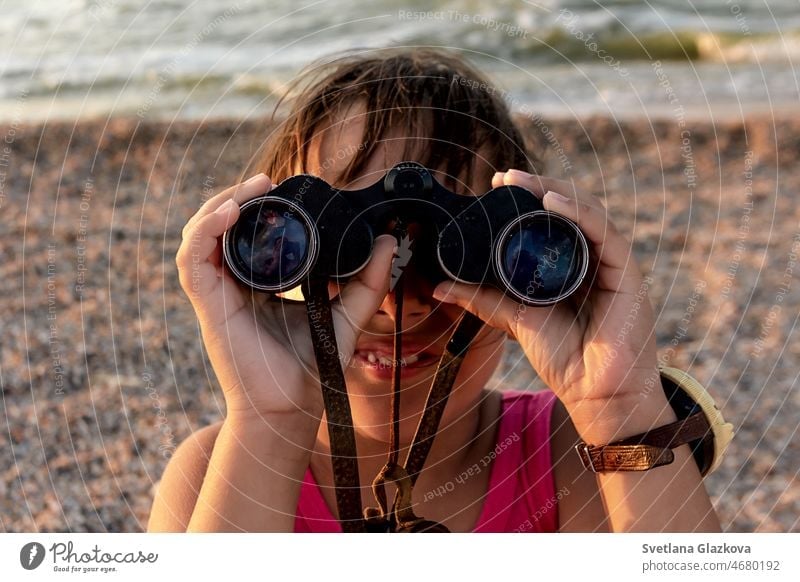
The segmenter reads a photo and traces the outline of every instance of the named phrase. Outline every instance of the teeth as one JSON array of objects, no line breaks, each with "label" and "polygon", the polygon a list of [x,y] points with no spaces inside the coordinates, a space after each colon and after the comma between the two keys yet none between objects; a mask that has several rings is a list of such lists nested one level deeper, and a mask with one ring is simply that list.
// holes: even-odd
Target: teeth
[{"label": "teeth", "polygon": [[[393,360],[387,356],[379,355],[373,352],[367,352],[366,355],[367,360],[372,364],[379,364],[386,367],[393,367]],[[400,367],[416,363],[420,358],[420,354],[413,354],[401,359],[399,362]]]}]

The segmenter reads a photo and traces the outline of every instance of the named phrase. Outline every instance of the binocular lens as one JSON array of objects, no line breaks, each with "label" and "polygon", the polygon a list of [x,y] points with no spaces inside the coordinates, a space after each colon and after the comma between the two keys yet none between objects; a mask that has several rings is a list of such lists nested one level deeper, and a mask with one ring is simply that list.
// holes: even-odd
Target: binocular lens
[{"label": "binocular lens", "polygon": [[584,236],[573,222],[563,217],[544,211],[538,211],[521,217],[506,227],[500,238],[497,248],[498,274],[510,291],[521,300],[539,304],[552,304],[571,294],[580,285],[588,266],[588,248]]},{"label": "binocular lens", "polygon": [[253,285],[264,290],[276,292],[285,291],[296,286],[309,271],[316,255],[315,237],[310,227],[310,221],[303,211],[286,201],[273,198],[260,201],[253,205],[242,206],[240,218],[231,233],[233,240],[232,250],[239,272]]}]

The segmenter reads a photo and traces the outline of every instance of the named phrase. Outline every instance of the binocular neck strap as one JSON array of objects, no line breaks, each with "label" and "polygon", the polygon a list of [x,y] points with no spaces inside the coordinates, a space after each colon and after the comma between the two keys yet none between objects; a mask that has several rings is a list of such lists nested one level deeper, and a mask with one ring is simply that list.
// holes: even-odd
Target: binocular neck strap
[{"label": "binocular neck strap", "polygon": [[[391,403],[390,450],[386,464],[374,481],[372,487],[380,508],[367,508],[362,518],[362,505],[355,436],[346,385],[339,355],[326,279],[314,277],[304,280],[302,286],[326,414],[339,519],[343,532],[388,531],[448,531],[443,525],[413,515],[411,497],[413,488],[428,456],[456,377],[471,342],[483,326],[483,321],[468,312],[462,314],[441,358],[404,466],[399,465],[400,435],[400,387],[402,343],[403,276],[399,276],[395,285],[396,308],[393,363],[394,369]],[[391,512],[388,507],[385,485],[387,481],[395,483],[397,489]]]},{"label": "binocular neck strap", "polygon": [[431,448],[456,377],[470,344],[484,325],[483,321],[465,310],[460,317],[456,328],[449,340],[446,348],[440,360],[426,403],[424,412],[417,427],[411,447],[406,460],[405,468],[413,485],[415,484],[423,467]]},{"label": "binocular neck strap", "polygon": [[[404,467],[397,465],[399,446],[399,371],[395,372],[393,395],[393,413],[391,435],[391,447],[387,463],[373,482],[373,490],[380,509],[369,509],[366,515],[369,530],[379,531],[382,523],[389,531],[410,532],[449,532],[444,525],[417,517],[412,510],[412,498],[413,488],[421,472],[436,436],[446,404],[459,369],[471,342],[483,326],[483,321],[466,311],[461,317],[441,359],[427,399],[425,409],[418,425]],[[397,488],[391,512],[388,511],[385,484],[388,480],[394,483]],[[401,351],[397,349],[395,355],[396,362]],[[395,346],[400,346],[397,338]],[[402,289],[397,297],[401,297]]]},{"label": "binocular neck strap", "polygon": [[347,391],[337,345],[329,296],[327,278],[310,277],[303,281],[302,289],[305,299],[311,337],[317,364],[326,415],[339,520],[344,532],[365,532],[365,526],[362,516],[362,505],[355,436]]},{"label": "binocular neck strap", "polygon": [[[404,467],[399,467],[400,431],[400,391],[402,343],[403,279],[401,273],[395,284],[395,324],[393,364],[394,368],[391,404],[392,414],[390,429],[390,450],[386,464],[373,482],[373,491],[381,511],[368,510],[367,517],[368,525],[379,526],[382,520],[391,528],[397,531],[448,531],[443,525],[417,517],[411,509],[413,488],[424,465],[439,427],[444,410],[460,367],[471,342],[483,326],[483,321],[466,311],[462,314],[441,358],[427,398],[425,408],[416,430]],[[391,512],[388,511],[385,489],[385,481],[393,481],[397,488]]]}]

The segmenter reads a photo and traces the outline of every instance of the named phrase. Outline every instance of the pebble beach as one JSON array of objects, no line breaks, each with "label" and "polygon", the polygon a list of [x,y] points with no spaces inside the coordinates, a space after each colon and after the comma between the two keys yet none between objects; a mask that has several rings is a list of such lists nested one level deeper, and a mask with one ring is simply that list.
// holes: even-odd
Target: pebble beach
[{"label": "pebble beach", "polygon": [[[207,198],[239,180],[271,127],[269,119],[157,122],[130,117],[37,124],[0,124],[0,288],[3,298],[0,350],[0,532],[136,532],[145,530],[155,486],[175,448],[194,431],[224,417],[224,400],[205,354],[193,310],[179,285],[174,259],[185,222]],[[800,117],[795,115],[684,119],[671,117],[619,121],[608,117],[565,119],[519,118],[528,138],[543,150],[548,175],[574,181],[576,188],[600,196],[620,230],[632,239],[638,261],[651,280],[649,291],[657,316],[657,338],[662,363],[685,369],[708,387],[737,433],[720,468],[705,481],[726,532],[800,532],[800,388],[800,336],[797,323],[800,312]],[[497,388],[545,389],[512,341],[492,383]]]}]

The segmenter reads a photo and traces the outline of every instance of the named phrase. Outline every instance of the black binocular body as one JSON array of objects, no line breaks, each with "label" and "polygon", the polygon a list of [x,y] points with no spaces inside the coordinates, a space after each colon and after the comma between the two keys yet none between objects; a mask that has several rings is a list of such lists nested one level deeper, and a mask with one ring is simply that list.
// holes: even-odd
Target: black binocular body
[{"label": "black binocular body", "polygon": [[225,263],[237,279],[254,290],[278,294],[293,289],[309,276],[326,277],[343,283],[368,263],[376,236],[394,232],[397,224],[415,225],[411,257],[416,271],[434,284],[447,280],[493,286],[526,305],[551,305],[575,293],[588,271],[589,251],[585,237],[573,220],[545,210],[540,200],[532,192],[517,186],[501,186],[478,196],[456,194],[440,184],[426,167],[411,161],[395,165],[384,177],[366,188],[355,190],[336,189],[320,178],[305,174],[287,178],[271,191],[240,206],[240,218],[223,236],[223,252]]}]

